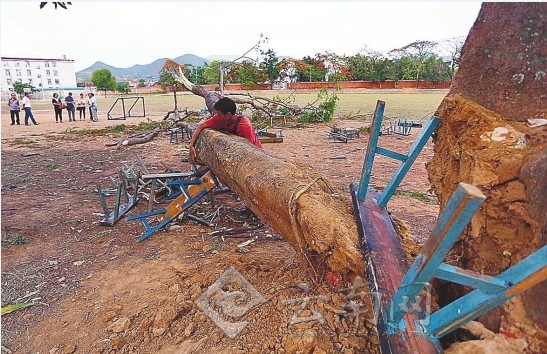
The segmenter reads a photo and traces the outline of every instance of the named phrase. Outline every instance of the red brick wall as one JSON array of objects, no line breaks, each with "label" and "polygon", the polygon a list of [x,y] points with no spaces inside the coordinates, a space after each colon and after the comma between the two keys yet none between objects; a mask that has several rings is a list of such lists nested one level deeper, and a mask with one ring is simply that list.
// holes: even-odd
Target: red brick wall
[{"label": "red brick wall", "polygon": [[[432,89],[437,89],[450,88],[451,82],[428,82],[420,81],[417,86],[416,80],[404,80],[399,82],[391,81],[378,82],[368,81],[342,81],[337,83],[337,86],[343,89],[361,88],[374,89],[395,89],[397,88],[402,89],[409,88]],[[311,89],[334,88],[335,84],[334,82],[298,82],[294,83],[290,83],[289,89]]]},{"label": "red brick wall", "polygon": [[[345,81],[337,82],[338,87],[342,89],[352,89],[356,88],[375,89],[449,89],[451,86],[451,82],[432,82],[420,81],[417,86],[415,80],[402,80],[397,82],[393,81],[376,82],[370,81]],[[335,82],[297,82],[289,85],[289,89],[296,90],[303,89],[307,89],[311,90],[316,89],[327,88],[331,89],[335,87]],[[242,84],[225,84],[225,91],[268,90],[272,89],[270,84],[260,84],[250,88]],[[152,93],[164,92],[159,84],[152,87],[137,88],[137,93],[141,94],[153,92]],[[212,91],[221,91],[218,84],[214,85],[201,85],[206,89]],[[135,93],[134,87],[130,93]],[[108,92],[114,95],[115,92]],[[186,92],[186,89],[181,90]]]}]

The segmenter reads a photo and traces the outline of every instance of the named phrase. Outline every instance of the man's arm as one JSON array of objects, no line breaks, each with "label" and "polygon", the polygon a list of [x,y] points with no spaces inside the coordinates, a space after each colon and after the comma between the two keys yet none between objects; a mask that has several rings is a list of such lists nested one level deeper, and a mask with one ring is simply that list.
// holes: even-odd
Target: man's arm
[{"label": "man's arm", "polygon": [[202,122],[196,129],[189,143],[189,150],[190,148],[189,154],[190,162],[195,163],[196,156],[194,144],[202,130],[206,128],[207,128],[206,123],[207,122]]}]

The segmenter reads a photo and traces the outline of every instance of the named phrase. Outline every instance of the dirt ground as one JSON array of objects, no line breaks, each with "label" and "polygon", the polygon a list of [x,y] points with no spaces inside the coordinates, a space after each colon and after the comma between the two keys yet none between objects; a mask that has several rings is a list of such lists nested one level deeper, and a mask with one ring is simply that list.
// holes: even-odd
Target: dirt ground
[{"label": "dirt ground", "polygon": [[[101,207],[95,190],[98,182],[109,187],[109,178],[140,155],[150,172],[161,173],[165,166],[182,171],[190,170],[190,165],[180,160],[188,155],[184,144],[171,144],[166,133],[148,143],[119,149],[104,146],[122,136],[111,133],[97,134],[91,130],[122,123],[135,125],[147,119],[133,117],[126,121],[75,122],[55,123],[37,113],[38,126],[10,126],[8,116],[2,118],[2,305],[24,302],[33,303],[32,307],[2,316],[2,345],[16,353],[107,353],[111,352],[170,353],[330,353],[379,352],[378,339],[366,304],[352,311],[348,305],[353,299],[351,289],[333,289],[326,282],[317,286],[310,279],[307,263],[297,255],[283,238],[266,227],[234,238],[211,236],[211,231],[232,227],[250,227],[260,224],[233,192],[217,195],[212,206],[205,198],[194,210],[199,215],[214,216],[215,229],[182,219],[138,244],[135,239],[145,231],[140,222],[123,219],[113,227],[99,226]],[[335,189],[348,195],[350,182],[359,180],[367,142],[367,135],[343,144],[325,139],[326,124],[317,124],[304,127],[283,127],[284,143],[265,144],[264,148],[282,157],[306,163],[330,179]],[[400,187],[401,193],[392,198],[389,207],[395,217],[405,220],[418,244],[425,239],[433,227],[438,211],[435,198],[430,193],[425,164],[432,156],[432,144],[428,143]],[[227,276],[245,278],[256,290],[253,307],[229,318],[224,304],[214,304],[214,298],[207,298],[208,288],[228,270]],[[383,187],[398,166],[397,162],[378,156],[373,172],[372,185]],[[247,323],[242,331],[231,339],[202,309],[204,301],[221,316],[220,321]],[[403,153],[409,149],[419,130],[415,130],[411,137],[392,135],[380,137],[380,146]],[[339,127],[362,128],[367,122],[354,120],[334,120]],[[242,249],[236,245],[256,236],[258,240]],[[146,211],[146,201],[140,203],[130,215]],[[245,281],[239,280],[235,288],[247,289]],[[240,311],[249,298],[239,299]],[[371,300],[365,296],[358,300],[367,303]],[[147,117],[157,121],[162,117]]]}]

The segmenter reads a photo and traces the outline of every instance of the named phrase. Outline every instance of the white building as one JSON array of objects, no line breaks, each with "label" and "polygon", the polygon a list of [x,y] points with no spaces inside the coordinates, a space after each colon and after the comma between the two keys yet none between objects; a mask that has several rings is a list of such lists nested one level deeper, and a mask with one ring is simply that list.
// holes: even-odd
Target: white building
[{"label": "white building", "polygon": [[28,83],[40,90],[70,88],[76,88],[76,79],[74,65],[74,60],[67,59],[64,55],[62,59],[34,58],[6,57],[1,57],[0,85],[2,92],[13,90],[13,83],[17,81],[24,83]]}]

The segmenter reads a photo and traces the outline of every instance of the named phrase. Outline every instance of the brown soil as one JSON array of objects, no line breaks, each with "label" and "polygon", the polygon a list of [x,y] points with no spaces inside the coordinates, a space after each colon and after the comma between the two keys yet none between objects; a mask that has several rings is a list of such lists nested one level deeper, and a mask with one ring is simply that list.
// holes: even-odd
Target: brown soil
[{"label": "brown soil", "polygon": [[[142,352],[221,353],[225,352],[330,353],[378,352],[378,339],[370,320],[369,299],[365,295],[359,317],[348,315],[348,291],[333,290],[326,282],[314,287],[306,261],[300,258],[287,242],[268,228],[245,234],[243,239],[212,237],[210,228],[187,221],[182,221],[138,244],[135,240],[144,230],[139,222],[122,220],[112,228],[98,225],[100,206],[98,198],[93,192],[98,181],[108,186],[108,180],[125,164],[130,164],[138,153],[152,172],[164,171],[160,161],[173,168],[188,171],[189,165],[179,162],[186,154],[182,145],[170,144],[168,136],[162,135],[151,142],[118,150],[104,146],[117,138],[112,134],[64,134],[66,126],[99,127],[114,124],[106,121],[56,124],[38,116],[39,126],[7,126],[4,118],[2,133],[2,304],[33,302],[34,306],[2,317],[2,344],[17,353],[38,352],[62,353],[79,352]],[[349,195],[349,182],[359,180],[367,139],[362,137],[347,143],[334,143],[324,138],[327,126],[320,124],[308,127],[284,128],[285,143],[264,145],[267,151],[286,159],[311,165],[316,171],[329,177],[333,189],[343,195]],[[210,286],[232,265],[267,301],[246,312],[241,320],[250,322],[237,337],[229,338],[197,304]],[[405,195],[395,195],[389,205],[394,215],[406,221],[416,241],[422,242],[432,229],[439,207]],[[234,193],[218,195],[213,206],[203,201],[195,212],[212,213],[219,210],[215,228],[253,226],[260,222],[247,212]],[[428,194],[429,185],[424,165],[432,156],[432,145],[428,144],[399,189]],[[375,163],[373,185],[383,187],[397,167],[397,163],[380,156]],[[411,137],[383,136],[380,145],[405,153],[417,135]],[[236,244],[258,235],[258,240],[246,248],[250,252],[240,253]],[[325,320],[296,323],[299,317],[308,317],[318,310]],[[360,128],[366,125],[361,121],[336,121],[340,126]],[[140,203],[132,214],[146,211],[146,203]],[[308,305],[299,310],[302,302],[296,299],[310,297]],[[134,118],[123,123],[138,123],[143,119]],[[341,155],[347,158],[340,160],[329,159]]]}]

